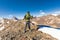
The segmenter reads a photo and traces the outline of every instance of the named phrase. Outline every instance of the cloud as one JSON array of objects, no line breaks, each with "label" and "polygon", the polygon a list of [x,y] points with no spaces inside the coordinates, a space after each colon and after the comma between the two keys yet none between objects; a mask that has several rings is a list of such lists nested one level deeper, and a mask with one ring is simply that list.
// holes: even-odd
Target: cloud
[{"label": "cloud", "polygon": [[10,19],[14,16],[10,14],[10,15],[7,16],[8,19]]},{"label": "cloud", "polygon": [[47,12],[49,11],[46,12],[42,10],[41,9],[38,13],[37,11],[38,15],[37,14],[38,18],[40,16],[49,15],[50,14],[56,16],[60,15],[60,11],[53,11]]},{"label": "cloud", "polygon": [[47,15],[45,14],[47,13],[42,10],[39,11],[37,16],[39,17],[40,16]]},{"label": "cloud", "polygon": [[52,11],[51,13],[51,11],[48,13],[55,14],[60,14],[60,11]]},{"label": "cloud", "polygon": [[33,16],[39,17],[45,15],[47,15],[47,13],[42,10],[35,12],[32,13]]},{"label": "cloud", "polygon": [[56,16],[60,15],[60,11],[55,11],[50,13],[55,16]]},{"label": "cloud", "polygon": [[39,13],[42,15],[47,14],[42,10],[41,9]]},{"label": "cloud", "polygon": [[9,15],[9,17],[13,17],[13,15]]},{"label": "cloud", "polygon": [[44,10],[41,10],[36,12],[35,11],[34,16],[38,17],[48,15],[50,14],[55,16],[60,15],[60,11],[49,11],[45,12]]},{"label": "cloud", "polygon": [[57,12],[53,12],[56,14],[60,14],[60,11],[55,11]]}]

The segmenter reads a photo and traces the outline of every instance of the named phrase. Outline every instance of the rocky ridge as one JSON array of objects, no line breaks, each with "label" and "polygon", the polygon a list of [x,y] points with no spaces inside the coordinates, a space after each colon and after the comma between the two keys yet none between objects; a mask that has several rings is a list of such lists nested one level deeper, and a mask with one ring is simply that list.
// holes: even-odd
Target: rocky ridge
[{"label": "rocky ridge", "polygon": [[35,26],[31,25],[31,32],[28,28],[27,31],[28,32],[24,33],[24,29],[25,23],[24,25],[24,20],[19,20],[15,21],[11,19],[4,19],[4,25],[3,23],[4,29],[0,30],[0,40],[56,40],[58,39],[54,38],[48,34],[44,33],[35,29],[37,29],[37,26],[35,25],[33,25]]}]

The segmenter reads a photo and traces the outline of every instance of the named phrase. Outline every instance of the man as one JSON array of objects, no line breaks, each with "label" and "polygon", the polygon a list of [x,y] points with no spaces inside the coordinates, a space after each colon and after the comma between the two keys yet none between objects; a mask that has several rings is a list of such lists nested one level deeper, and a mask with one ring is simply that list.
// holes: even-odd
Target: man
[{"label": "man", "polygon": [[26,31],[27,26],[31,31],[30,24],[30,19],[32,19],[32,15],[31,17],[29,10],[26,15],[25,14],[24,18],[26,21],[26,25],[24,31],[25,33]]}]

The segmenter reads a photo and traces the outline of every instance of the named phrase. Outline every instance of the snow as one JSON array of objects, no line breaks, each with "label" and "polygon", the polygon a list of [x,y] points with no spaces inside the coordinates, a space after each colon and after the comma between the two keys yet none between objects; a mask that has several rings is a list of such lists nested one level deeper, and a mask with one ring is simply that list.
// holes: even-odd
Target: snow
[{"label": "snow", "polygon": [[41,31],[45,33],[49,34],[55,38],[58,38],[56,39],[60,40],[60,29],[48,28],[49,27],[44,27],[42,28],[41,28],[37,31]]},{"label": "snow", "polygon": [[9,24],[9,21],[6,22]]},{"label": "snow", "polygon": [[4,19],[2,18],[0,18],[0,23],[4,23]]},{"label": "snow", "polygon": [[58,16],[60,14],[51,14],[54,16]]},{"label": "snow", "polygon": [[1,28],[0,26],[0,31],[2,31],[5,27],[3,25]]}]

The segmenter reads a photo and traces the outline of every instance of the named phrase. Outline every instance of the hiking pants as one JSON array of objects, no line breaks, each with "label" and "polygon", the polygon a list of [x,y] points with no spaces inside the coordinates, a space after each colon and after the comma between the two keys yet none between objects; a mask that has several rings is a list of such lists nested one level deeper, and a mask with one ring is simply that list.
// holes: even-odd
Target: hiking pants
[{"label": "hiking pants", "polygon": [[30,21],[27,21],[25,27],[25,32],[28,26],[29,30],[31,29],[30,26]]}]

